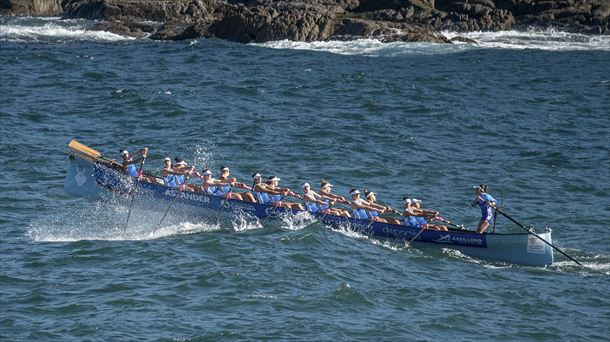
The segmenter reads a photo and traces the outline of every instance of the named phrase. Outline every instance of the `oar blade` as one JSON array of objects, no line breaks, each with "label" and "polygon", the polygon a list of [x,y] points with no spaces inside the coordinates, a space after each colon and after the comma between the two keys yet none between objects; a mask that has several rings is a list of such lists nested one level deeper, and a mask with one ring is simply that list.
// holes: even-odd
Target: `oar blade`
[{"label": "oar blade", "polygon": [[75,151],[82,153],[93,158],[99,158],[103,155],[101,153],[79,142],[75,139],[72,139],[68,145],[68,147]]}]

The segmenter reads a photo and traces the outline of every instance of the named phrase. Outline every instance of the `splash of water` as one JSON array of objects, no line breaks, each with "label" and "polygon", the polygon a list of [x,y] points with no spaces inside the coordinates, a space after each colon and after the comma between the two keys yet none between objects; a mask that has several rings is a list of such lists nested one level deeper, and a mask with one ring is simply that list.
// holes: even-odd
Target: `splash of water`
[{"label": "splash of water", "polygon": [[200,143],[193,146],[189,146],[187,149],[188,154],[192,156],[193,164],[194,165],[199,168],[203,168],[212,169],[214,165],[214,157],[218,148],[218,146],[213,142],[207,139],[203,139]]}]

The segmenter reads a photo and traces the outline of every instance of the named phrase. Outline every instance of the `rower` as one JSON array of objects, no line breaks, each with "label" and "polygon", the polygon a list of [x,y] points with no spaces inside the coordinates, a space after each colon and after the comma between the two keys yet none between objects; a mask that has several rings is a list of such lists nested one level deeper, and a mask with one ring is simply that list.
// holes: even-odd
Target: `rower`
[{"label": "rower", "polygon": [[[352,213],[353,217],[358,219],[378,221],[383,222],[382,219],[377,219],[369,215],[366,211],[373,211],[377,209],[372,206],[365,200],[360,197],[360,191],[356,189],[351,189],[350,193],[352,200],[350,205],[352,209]],[[381,212],[383,213],[385,210],[384,208]]]},{"label": "rower", "polygon": [[497,202],[492,196],[487,193],[488,186],[482,184],[473,187],[476,193],[476,198],[471,204],[472,208],[478,204],[480,207],[482,216],[477,228],[477,233],[482,234],[486,231],[489,225],[493,221],[494,215],[494,210]]},{"label": "rower", "polygon": [[[224,185],[217,188],[217,195],[224,195],[231,192],[231,199],[232,198],[243,200],[246,200],[250,202],[256,202],[256,201],[252,193],[248,192],[233,193],[231,190],[231,185]],[[220,169],[221,176],[218,178],[221,180],[228,181],[232,181],[233,187],[249,190],[253,189],[251,187],[243,183],[236,181],[236,178],[229,178],[230,173],[230,169],[223,165]]]},{"label": "rower", "polygon": [[270,193],[269,190],[275,190],[281,193],[271,193],[270,197],[271,199],[271,203],[282,206],[287,208],[300,210],[303,211],[305,210],[301,203],[291,202],[282,201],[282,198],[287,195],[298,198],[302,198],[301,196],[295,193],[288,188],[279,188],[279,184],[280,178],[273,176],[269,176],[266,185],[266,192]]},{"label": "rower", "polygon": [[172,162],[170,158],[166,157],[164,160],[163,165],[163,169],[162,174],[164,178],[163,179],[166,186],[171,187],[175,187],[177,186],[174,178],[174,172],[172,168]]},{"label": "rower", "polygon": [[212,176],[212,172],[208,169],[203,169],[201,173],[196,173],[195,176],[203,180],[202,184],[198,190],[202,191],[208,195],[221,196],[226,196],[230,193],[231,194],[229,198],[242,200],[241,196],[233,193],[227,192],[220,190],[221,187],[226,186],[230,188],[234,182],[232,179],[223,180],[219,179],[214,179]]},{"label": "rower", "polygon": [[[172,168],[174,176],[173,179],[176,187],[180,186],[186,182],[186,176],[190,175],[195,171],[195,167],[193,166],[188,167],[186,162],[180,158],[173,159],[176,161],[175,167]],[[192,191],[198,191],[199,187],[194,184],[185,184],[184,186],[185,190]]]},{"label": "rower", "polygon": [[385,212],[397,212],[388,206],[383,206],[376,203],[377,200],[375,192],[365,190],[364,192],[366,200],[370,206],[377,209],[368,212],[371,217],[376,219],[382,222],[393,224],[400,224],[400,220],[392,218],[379,218],[379,211],[381,210]]},{"label": "rower", "polygon": [[[320,195],[325,199],[329,201],[332,200],[342,204],[349,205],[349,202],[342,196],[332,193],[332,189],[333,185],[328,182],[323,180],[321,183],[320,189],[318,193]],[[341,209],[337,209],[341,212],[340,216],[351,217],[350,211]],[[329,202],[320,206],[321,210],[326,210],[330,208]]]},{"label": "rower", "polygon": [[436,211],[421,209],[420,205],[421,201],[417,199],[409,199],[411,198],[403,198],[404,202],[405,209],[404,216],[405,216],[404,223],[406,225],[419,228],[423,228],[431,230],[448,231],[448,229],[446,226],[431,224],[426,220],[426,217],[435,217],[439,213]]},{"label": "rower", "polygon": [[[147,155],[148,149],[145,147],[132,154],[130,154],[128,150],[124,149],[120,153],[123,160],[122,165],[124,169],[130,176],[134,177],[138,177],[139,175],[138,169],[136,168],[135,164],[140,163]],[[137,156],[141,156],[139,159],[133,159]]]},{"label": "rower", "polygon": [[[180,158],[175,157],[177,158],[173,159],[175,160],[175,165],[174,169],[179,172],[183,172],[186,168],[187,164],[185,161]],[[175,175],[174,180],[177,186],[179,186],[183,183],[184,183],[185,178],[184,174],[180,173]]]},{"label": "rower", "polygon": [[[338,216],[342,214],[342,210],[334,208],[329,208],[335,203],[335,199],[324,201],[325,197],[319,194],[312,190],[309,183],[305,182],[301,184],[303,191],[303,198],[305,202],[306,209],[311,212],[316,213],[330,214]],[[326,209],[322,209],[322,205],[326,207]]]},{"label": "rower", "polygon": [[254,182],[252,191],[256,197],[258,203],[269,204],[271,201],[268,190],[265,183],[262,182],[262,177],[258,172],[252,175],[253,182]]}]

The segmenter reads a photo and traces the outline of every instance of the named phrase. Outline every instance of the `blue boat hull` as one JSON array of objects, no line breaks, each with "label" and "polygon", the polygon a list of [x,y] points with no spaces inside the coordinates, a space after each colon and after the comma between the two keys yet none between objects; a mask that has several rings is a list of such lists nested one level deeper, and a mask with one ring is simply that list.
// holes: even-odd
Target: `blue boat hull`
[{"label": "blue boat hull", "polygon": [[[413,242],[419,246],[454,249],[473,257],[495,260],[530,266],[543,266],[553,263],[553,249],[528,233],[512,234],[477,234],[471,231],[453,230],[446,232],[426,230]],[[108,162],[99,160],[75,151],[71,151],[65,185],[65,191],[70,194],[91,199],[100,199],[107,195],[123,194],[127,196],[135,188],[133,179]],[[186,207],[191,215],[209,218],[216,215],[223,205],[223,215],[229,216],[233,213],[245,214],[261,219],[278,217],[286,215],[297,215],[300,211],[275,206],[223,198],[198,192],[184,191],[176,199],[175,203],[181,207]],[[365,235],[404,240],[409,241],[419,233],[419,228],[330,215],[310,213],[317,220],[334,228],[350,229]],[[138,192],[138,196],[168,205],[179,193],[178,189],[141,181]],[[551,244],[551,231],[538,234]]]}]

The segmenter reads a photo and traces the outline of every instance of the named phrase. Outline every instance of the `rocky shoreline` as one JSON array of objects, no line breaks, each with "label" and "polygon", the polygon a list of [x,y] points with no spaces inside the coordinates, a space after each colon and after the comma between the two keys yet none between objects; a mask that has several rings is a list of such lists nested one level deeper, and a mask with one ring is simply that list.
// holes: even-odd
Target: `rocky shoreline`
[{"label": "rocky shoreline", "polygon": [[[136,37],[147,37],[160,40],[176,40],[200,38],[217,38],[246,43],[289,39],[295,41],[346,40],[361,38],[375,38],[385,42],[398,41],[420,41],[444,43],[451,41],[439,32],[444,29],[458,32],[511,30],[532,26],[544,28],[553,27],[566,31],[593,34],[610,34],[608,23],[610,0],[355,0],[247,0],[243,1],[235,0],[0,0],[0,14],[15,16],[60,16],[64,18],[83,18],[97,21],[91,28]],[[461,41],[469,39],[457,37]]]}]

